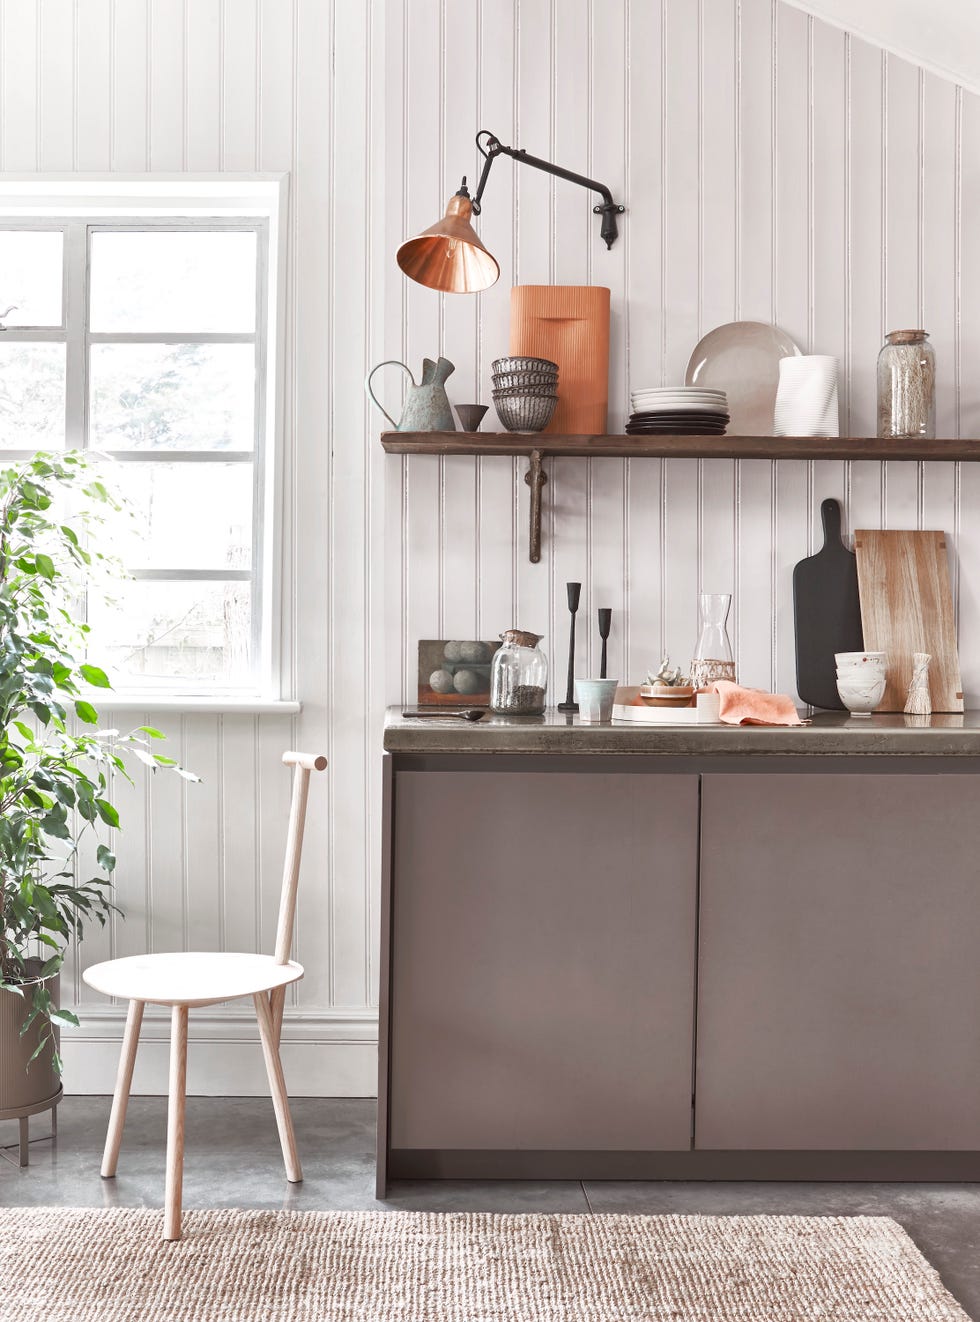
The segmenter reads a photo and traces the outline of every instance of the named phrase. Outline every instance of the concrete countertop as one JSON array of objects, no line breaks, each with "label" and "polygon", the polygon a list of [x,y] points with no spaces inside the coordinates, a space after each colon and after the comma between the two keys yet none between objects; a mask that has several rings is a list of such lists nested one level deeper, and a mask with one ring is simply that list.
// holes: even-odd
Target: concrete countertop
[{"label": "concrete countertop", "polygon": [[461,717],[409,718],[402,713],[416,708],[390,707],[385,714],[384,749],[396,753],[531,753],[548,754],[631,753],[675,755],[711,755],[744,754],[980,756],[980,710],[913,718],[898,714],[852,717],[846,713],[821,713],[803,727],[747,726],[647,726],[620,721],[605,725],[582,724],[577,717],[549,709],[543,717],[521,718],[488,715],[478,722],[468,722]]}]

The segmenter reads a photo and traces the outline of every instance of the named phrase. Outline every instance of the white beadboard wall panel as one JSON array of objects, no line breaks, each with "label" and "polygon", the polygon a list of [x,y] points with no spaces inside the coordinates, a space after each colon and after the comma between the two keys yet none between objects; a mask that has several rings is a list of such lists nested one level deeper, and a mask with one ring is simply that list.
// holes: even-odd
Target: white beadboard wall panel
[{"label": "white beadboard wall panel", "polygon": [[[389,356],[419,372],[423,357],[444,353],[456,364],[449,395],[460,403],[489,398],[489,363],[509,347],[509,287],[515,283],[598,283],[613,290],[610,428],[622,427],[631,386],[679,383],[699,335],[734,317],[778,321],[807,350],[840,356],[842,426],[856,435],[875,430],[874,361],[885,330],[924,323],[938,351],[941,432],[980,437],[980,394],[971,367],[980,355],[980,241],[969,219],[980,210],[980,98],[776,0],[471,0],[370,0],[0,0],[0,168],[9,171],[288,171],[281,614],[287,684],[305,703],[302,717],[145,713],[204,780],[188,787],[165,775],[120,788],[118,899],[127,916],[90,935],[82,961],[198,943],[268,950],[273,942],[290,780],[278,757],[288,744],[326,749],[332,770],[313,784],[297,946],[309,976],[291,992],[283,1038],[287,1072],[298,1093],[372,1091],[380,830],[379,730],[384,702],[413,698],[419,637],[494,635],[512,623],[541,632],[553,661],[553,698],[563,694],[567,632],[566,580],[583,582],[577,669],[597,666],[596,607],[614,607],[609,664],[627,679],[668,653],[684,665],[696,640],[698,588],[735,592],[731,629],[744,681],[794,691],[792,564],[820,544],[820,499],[843,498],[846,526],[940,526],[950,533],[965,692],[980,703],[980,473],[973,465],[574,460],[549,462],[542,563],[528,564],[525,464],[507,459],[383,458],[375,439],[384,422],[361,390],[366,369]],[[478,230],[503,267],[499,285],[477,297],[438,296],[403,279],[392,258],[399,241],[433,221],[464,172],[474,186],[482,163],[472,139],[478,128],[607,182],[627,206],[618,243],[607,253],[586,192],[503,159],[494,165]],[[192,1086],[264,1091],[253,1029],[234,1006],[201,1019]],[[65,976],[86,1021],[66,1042],[72,1087],[99,1092],[111,1086],[123,1011],[86,992],[75,966]],[[165,1081],[164,1025],[154,1022],[137,1086],[158,1090]],[[405,397],[397,368],[375,379],[393,415]],[[121,727],[139,723],[129,712],[106,716]]]},{"label": "white beadboard wall panel", "polygon": [[[287,295],[286,299],[281,613],[287,686],[304,702],[301,717],[103,711],[105,722],[125,729],[146,721],[168,731],[171,751],[202,777],[200,785],[162,774],[117,787],[124,829],[118,833],[116,893],[125,916],[92,931],[64,979],[67,1000],[79,1004],[84,1026],[64,1036],[69,1086],[78,1091],[110,1091],[126,1007],[109,1004],[83,986],[80,967],[108,957],[184,947],[270,950],[274,939],[291,779],[280,757],[286,747],[307,746],[329,753],[332,768],[312,784],[295,949],[308,974],[291,992],[284,1029],[285,1068],[296,1093],[371,1094],[375,1085],[380,726],[384,694],[382,573],[378,562],[383,464],[361,385],[367,367],[380,356],[385,283],[377,200],[384,146],[376,92],[384,87],[384,15],[379,5],[357,6],[326,0],[0,0],[0,168],[9,171],[289,172]],[[265,1092],[256,1031],[239,1004],[203,1017],[196,1030],[192,1090]],[[166,1090],[166,1055],[161,1023],[153,1028],[136,1086],[145,1091]]]},{"label": "white beadboard wall panel", "polygon": [[[692,4],[513,0],[480,16],[473,80],[483,123],[508,141],[604,179],[627,204],[618,244],[607,254],[585,194],[501,160],[494,167],[478,229],[503,266],[499,285],[459,309],[459,296],[437,296],[406,283],[388,298],[387,352],[412,364],[441,351],[458,364],[449,393],[476,368],[482,399],[489,397],[489,362],[508,347],[509,286],[519,282],[599,283],[614,291],[609,429],[622,427],[630,386],[678,383],[699,335],[735,317],[776,320],[808,351],[838,356],[842,429],[856,435],[875,433],[875,359],[886,329],[925,324],[939,356],[940,432],[980,436],[980,400],[967,369],[979,350],[980,244],[962,221],[977,209],[980,117],[975,96],[777,0],[699,0]],[[632,679],[666,653],[686,665],[697,635],[697,590],[734,591],[731,630],[744,682],[796,692],[791,567],[822,544],[821,500],[842,499],[846,526],[943,527],[950,535],[966,688],[980,694],[980,596],[970,589],[980,549],[969,544],[969,515],[980,486],[969,465],[839,462],[549,461],[542,562],[527,563],[525,465],[491,458],[475,464],[477,554],[459,533],[470,514],[470,486],[454,469],[451,486],[435,472],[438,459],[389,459],[389,551],[407,590],[389,595],[389,625],[398,641],[400,676],[389,667],[389,699],[411,698],[420,616],[438,621],[445,636],[470,629],[475,595],[483,637],[513,623],[543,633],[553,662],[552,698],[563,697],[567,632],[566,580],[584,583],[576,664],[580,672],[597,663],[596,607],[614,606],[610,664]],[[443,72],[441,94],[415,88],[416,74],[392,43],[387,65],[403,159],[389,159],[388,179],[398,178],[405,206],[388,212],[387,250],[432,219],[474,156],[448,143],[469,94]],[[431,0],[406,7],[420,43],[442,33],[453,6]],[[410,163],[418,143],[441,144],[441,192]],[[389,0],[389,30],[402,30],[401,6]]]}]

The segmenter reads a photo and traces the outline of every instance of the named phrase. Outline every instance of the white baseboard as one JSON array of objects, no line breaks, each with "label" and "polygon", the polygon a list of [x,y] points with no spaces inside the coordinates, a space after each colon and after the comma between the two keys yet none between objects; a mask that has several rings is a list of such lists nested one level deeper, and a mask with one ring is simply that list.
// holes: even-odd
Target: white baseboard
[{"label": "white baseboard", "polygon": [[[286,1011],[280,1047],[289,1094],[298,1097],[375,1097],[377,1090],[377,1010]],[[187,1083],[189,1095],[216,1096],[268,1096],[268,1089],[255,1017],[245,1010],[216,1007],[190,1012]],[[113,1092],[125,1018],[124,1007],[84,1008],[80,1029],[62,1029],[65,1093],[99,1095]],[[170,1015],[164,1007],[146,1007],[132,1089],[134,1095],[162,1095],[167,1093]]]}]

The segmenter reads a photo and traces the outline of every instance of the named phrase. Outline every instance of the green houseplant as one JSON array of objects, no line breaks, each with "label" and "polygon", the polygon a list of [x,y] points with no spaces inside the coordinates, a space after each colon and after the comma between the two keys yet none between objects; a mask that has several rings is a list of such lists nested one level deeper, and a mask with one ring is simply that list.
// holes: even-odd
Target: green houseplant
[{"label": "green houseplant", "polygon": [[[41,454],[0,471],[0,947],[0,999],[20,998],[18,1041],[3,1041],[4,1025],[13,1022],[9,1011],[0,1018],[0,1082],[21,1079],[15,1102],[0,1095],[0,1107],[24,1103],[23,1066],[36,1061],[38,1101],[56,1090],[61,1069],[58,1024],[78,1024],[75,1014],[57,1005],[57,978],[70,943],[82,939],[87,923],[104,924],[112,911],[111,882],[115,858],[106,836],[121,824],[112,800],[114,776],[128,777],[127,758],[133,756],[151,768],[167,767],[196,780],[156,747],[163,734],[147,726],[125,733],[97,730],[98,715],[87,694],[111,686],[102,668],[76,659],[83,650],[88,627],[77,619],[78,594],[83,583],[92,583],[110,559],[97,549],[97,532],[106,512],[120,508],[82,453]],[[95,837],[95,875],[86,877],[80,847],[87,837]],[[58,513],[68,503],[73,514]]]}]

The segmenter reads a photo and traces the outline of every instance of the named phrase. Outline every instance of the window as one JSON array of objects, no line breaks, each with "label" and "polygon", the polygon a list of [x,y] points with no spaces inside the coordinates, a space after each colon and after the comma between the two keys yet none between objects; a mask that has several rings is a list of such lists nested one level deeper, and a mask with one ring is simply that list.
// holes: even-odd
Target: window
[{"label": "window", "polygon": [[92,656],[109,670],[116,690],[147,695],[230,695],[278,698],[275,639],[272,635],[273,560],[274,294],[270,245],[276,226],[274,214],[190,216],[169,199],[156,213],[145,203],[136,214],[111,215],[101,204],[85,216],[0,215],[0,455],[10,458],[42,448],[76,447],[104,453],[114,461],[106,480],[128,503],[136,518],[122,520],[116,549],[130,577],[114,588],[110,604],[93,596],[88,608]]}]

